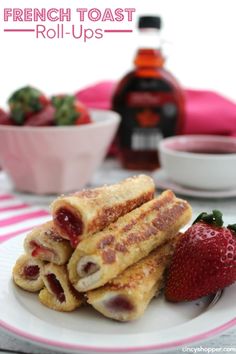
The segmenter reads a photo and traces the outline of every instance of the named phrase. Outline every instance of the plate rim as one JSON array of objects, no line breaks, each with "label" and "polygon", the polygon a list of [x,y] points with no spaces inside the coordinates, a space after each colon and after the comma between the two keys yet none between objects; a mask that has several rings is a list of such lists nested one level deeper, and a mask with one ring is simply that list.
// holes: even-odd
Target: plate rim
[{"label": "plate rim", "polygon": [[199,342],[205,340],[214,336],[235,326],[236,324],[236,317],[231,320],[208,331],[180,340],[169,342],[162,344],[158,344],[124,348],[126,347],[115,347],[117,348],[108,347],[88,346],[77,344],[70,344],[65,342],[55,341],[50,339],[46,339],[40,336],[32,335],[13,326],[9,325],[4,321],[0,319],[0,328],[10,333],[15,334],[18,338],[25,339],[33,343],[41,344],[46,347],[54,348],[64,349],[72,351],[79,350],[86,350],[87,352],[106,353],[131,353],[148,351],[157,350],[165,350],[173,348],[178,348],[183,346],[187,344]]}]

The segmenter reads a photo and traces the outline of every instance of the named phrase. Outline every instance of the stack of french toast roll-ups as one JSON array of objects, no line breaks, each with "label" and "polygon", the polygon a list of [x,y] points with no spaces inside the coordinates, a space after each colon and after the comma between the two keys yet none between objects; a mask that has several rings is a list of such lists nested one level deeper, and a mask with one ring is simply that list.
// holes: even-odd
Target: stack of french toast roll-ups
[{"label": "stack of french toast roll-ups", "polygon": [[84,190],[68,196],[61,196],[51,204],[52,220],[36,228],[26,236],[24,243],[25,254],[17,260],[13,270],[13,276],[15,283],[26,291],[39,292],[39,299],[41,303],[52,309],[59,311],[72,311],[84,304],[88,303],[105,316],[120,321],[127,321],[139,318],[144,312],[152,298],[156,295],[163,286],[165,271],[169,263],[179,236],[179,230],[191,219],[191,206],[185,201],[177,198],[172,191],[168,190],[155,198],[155,187],[152,179],[144,174],[124,180],[117,184],[89,190]]}]

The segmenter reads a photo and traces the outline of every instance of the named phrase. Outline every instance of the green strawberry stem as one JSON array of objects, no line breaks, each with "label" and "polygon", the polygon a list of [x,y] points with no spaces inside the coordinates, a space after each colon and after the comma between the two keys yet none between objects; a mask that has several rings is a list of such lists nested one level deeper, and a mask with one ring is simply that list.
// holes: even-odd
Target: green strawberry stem
[{"label": "green strawberry stem", "polygon": [[[207,214],[206,212],[202,212],[196,219],[193,223],[194,224],[198,223],[199,222],[205,222],[205,223],[213,225],[217,227],[222,227],[224,222],[223,221],[223,214],[218,210],[213,210],[211,214]],[[227,227],[227,228],[235,233],[236,233],[236,224],[229,224]]]},{"label": "green strawberry stem", "polygon": [[228,225],[227,228],[235,232],[236,232],[236,224],[230,224],[232,225]]},{"label": "green strawberry stem", "polygon": [[69,125],[73,125],[79,117],[80,113],[76,111],[75,104],[75,97],[70,95],[62,95],[58,96],[53,96],[52,98],[52,102],[56,110],[55,117],[56,126],[57,125],[62,125],[60,126]]},{"label": "green strawberry stem", "polygon": [[[223,214],[218,210],[213,210],[211,214],[207,214],[206,212],[201,213],[196,219],[193,223],[194,224],[200,222],[204,222],[208,224],[211,224],[218,227],[222,227],[224,222],[223,221],[223,217],[222,219]],[[235,226],[236,228],[236,225]]]}]

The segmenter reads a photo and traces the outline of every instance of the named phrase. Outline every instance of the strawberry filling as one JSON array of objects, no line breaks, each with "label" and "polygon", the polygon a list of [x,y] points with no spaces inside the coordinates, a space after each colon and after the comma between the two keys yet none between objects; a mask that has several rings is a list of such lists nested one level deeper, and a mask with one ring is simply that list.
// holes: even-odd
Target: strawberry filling
[{"label": "strawberry filling", "polygon": [[55,255],[55,253],[51,250],[40,245],[36,242],[31,240],[30,245],[32,249],[31,253],[32,257],[36,257],[41,256],[46,260],[51,260]]},{"label": "strawberry filling", "polygon": [[130,301],[124,296],[120,295],[114,297],[113,298],[106,302],[106,307],[113,312],[129,312],[133,310],[134,308],[134,307]]},{"label": "strawberry filling", "polygon": [[23,273],[25,278],[31,280],[37,280],[39,276],[40,269],[39,266],[35,265],[28,265],[30,266],[25,266],[24,269]]},{"label": "strawberry filling", "polygon": [[51,273],[52,274],[47,274],[47,280],[51,290],[53,293],[61,303],[66,301],[65,294],[63,289],[59,281],[56,277],[55,274]]},{"label": "strawberry filling", "polygon": [[84,265],[83,270],[83,274],[84,272],[87,276],[88,275],[95,273],[99,268],[98,265],[92,262],[88,262],[88,263]]},{"label": "strawberry filling", "polygon": [[100,269],[100,265],[93,261],[93,258],[91,261],[91,257],[82,257],[79,261],[77,265],[77,272],[79,276],[79,277],[84,278],[82,277],[87,277],[99,271]]},{"label": "strawberry filling", "polygon": [[76,247],[79,241],[78,236],[82,234],[83,230],[83,224],[80,218],[79,218],[66,208],[60,208],[56,213],[55,218],[55,222],[60,228],[69,237],[72,247]]}]

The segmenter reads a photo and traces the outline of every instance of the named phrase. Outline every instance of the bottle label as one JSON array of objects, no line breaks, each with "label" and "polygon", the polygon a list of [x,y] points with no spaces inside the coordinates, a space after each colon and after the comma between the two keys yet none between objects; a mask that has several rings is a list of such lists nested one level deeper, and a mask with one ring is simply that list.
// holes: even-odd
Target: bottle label
[{"label": "bottle label", "polygon": [[159,142],[162,138],[163,137],[161,131],[158,129],[152,128],[154,129],[139,128],[135,128],[132,133],[131,138],[131,146],[132,150],[136,151],[141,150],[154,150],[156,149]]},{"label": "bottle label", "polygon": [[122,117],[122,122],[120,130],[120,140],[121,146],[134,150],[156,150],[158,144],[161,139],[175,134],[178,116],[179,114],[177,101],[173,92],[167,90],[163,92],[133,91],[127,93],[125,101],[126,101],[121,113]]}]

